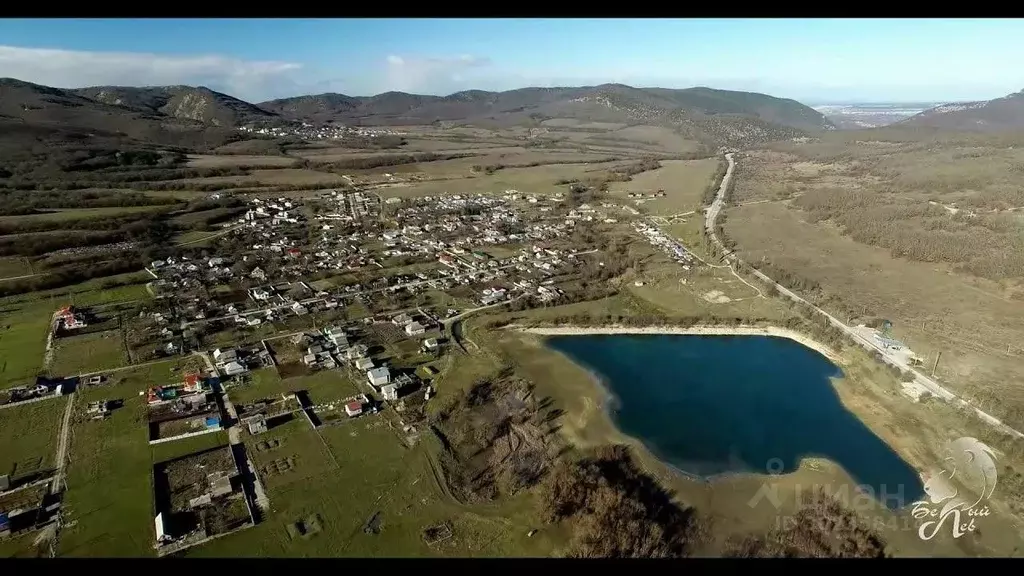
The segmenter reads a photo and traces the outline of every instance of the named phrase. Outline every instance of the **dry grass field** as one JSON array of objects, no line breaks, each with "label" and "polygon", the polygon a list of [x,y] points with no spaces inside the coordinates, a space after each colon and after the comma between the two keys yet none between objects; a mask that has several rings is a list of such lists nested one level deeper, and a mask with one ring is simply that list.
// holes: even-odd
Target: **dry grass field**
[{"label": "dry grass field", "polygon": [[[610,185],[609,191],[617,200],[634,202],[646,212],[653,215],[668,216],[701,210],[703,193],[712,182],[720,162],[717,158],[698,160],[667,160],[661,162],[661,168],[636,175],[628,182],[615,182]],[[651,195],[660,191],[665,193],[664,197],[642,199],[642,204],[626,197],[629,192]]]},{"label": "dry grass field", "polygon": [[281,156],[234,155],[189,155],[187,166],[191,168],[214,168],[244,166],[277,167],[288,167],[293,166],[297,163],[297,159]]},{"label": "dry grass field", "polygon": [[497,171],[490,175],[482,174],[472,177],[466,177],[410,183],[403,183],[380,188],[375,191],[383,197],[402,197],[435,196],[445,194],[470,194],[474,193],[499,194],[510,189],[518,190],[523,193],[530,193],[540,195],[551,195],[559,192],[566,193],[567,185],[562,182],[594,176],[603,171],[602,167],[583,164],[550,164],[524,168],[509,168]]},{"label": "dry grass field", "polygon": [[293,169],[286,168],[271,170],[254,170],[250,175],[236,176],[218,176],[183,180],[187,185],[232,184],[241,187],[257,186],[261,185],[268,186],[275,186],[321,184],[328,186],[334,184],[340,184],[346,181],[341,176],[336,174],[306,169]]},{"label": "dry grass field", "polygon": [[940,353],[936,378],[1017,428],[1024,426],[1024,390],[1018,385],[1024,377],[1024,222],[1015,208],[1024,204],[1024,191],[1013,181],[1024,167],[1024,150],[993,139],[894,142],[845,140],[826,140],[804,144],[790,143],[740,156],[732,200],[741,206],[726,209],[725,231],[743,258],[774,276],[786,275],[825,308],[852,322],[885,317],[893,322],[895,334],[924,359],[929,371]]}]

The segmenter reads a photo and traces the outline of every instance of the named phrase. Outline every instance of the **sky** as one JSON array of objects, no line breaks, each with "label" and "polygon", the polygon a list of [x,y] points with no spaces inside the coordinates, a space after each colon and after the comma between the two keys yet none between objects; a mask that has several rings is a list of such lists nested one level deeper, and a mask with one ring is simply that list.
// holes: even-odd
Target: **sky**
[{"label": "sky", "polygon": [[62,88],[102,85],[203,85],[253,102],[325,91],[364,96],[389,91],[444,95],[465,89],[504,90],[532,86],[580,86],[615,82],[641,87],[680,88],[698,86],[761,92],[810,104],[857,102],[945,102],[996,98],[1024,90],[1024,20],[1006,19],[662,19],[644,20],[630,19],[194,19],[0,19],[0,75]]}]

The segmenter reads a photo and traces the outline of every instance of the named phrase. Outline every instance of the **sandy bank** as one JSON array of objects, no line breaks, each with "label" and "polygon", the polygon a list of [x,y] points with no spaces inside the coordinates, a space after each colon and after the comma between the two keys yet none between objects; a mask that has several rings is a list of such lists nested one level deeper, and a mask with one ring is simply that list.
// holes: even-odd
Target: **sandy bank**
[{"label": "sandy bank", "polygon": [[563,335],[599,335],[622,334],[694,335],[705,335],[770,336],[788,338],[820,353],[835,363],[841,361],[835,351],[824,344],[794,330],[771,326],[703,326],[681,327],[666,326],[644,327],[635,327],[616,325],[585,327],[581,326],[527,327],[514,325],[507,328],[540,335],[550,336]]}]

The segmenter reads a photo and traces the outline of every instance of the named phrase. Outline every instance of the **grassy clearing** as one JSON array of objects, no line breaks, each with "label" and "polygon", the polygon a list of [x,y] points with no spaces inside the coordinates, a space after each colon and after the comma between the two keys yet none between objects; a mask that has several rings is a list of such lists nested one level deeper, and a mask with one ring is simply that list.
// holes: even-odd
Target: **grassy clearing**
[{"label": "grassy clearing", "polygon": [[587,154],[576,151],[533,151],[522,149],[520,150],[496,153],[489,150],[487,154],[465,158],[393,167],[396,174],[420,174],[432,177],[471,177],[484,173],[489,166],[492,172],[518,167],[528,167],[532,164],[546,165],[551,164],[581,164],[607,162],[615,157],[605,154]]},{"label": "grassy clearing", "polygon": [[644,199],[640,205],[644,211],[654,215],[667,216],[693,211],[699,211],[702,206],[702,197],[706,188],[712,181],[719,162],[716,158],[688,161],[676,160],[662,161],[662,168],[635,175],[630,182],[615,182],[610,185],[610,193],[614,196],[626,200],[629,192],[648,194],[664,191],[665,197]]},{"label": "grassy clearing", "polygon": [[383,197],[403,197],[434,196],[446,194],[471,194],[475,193],[492,194],[500,194],[509,189],[515,189],[523,193],[550,195],[560,192],[565,193],[568,187],[556,182],[585,178],[596,175],[600,168],[578,164],[555,164],[526,168],[507,168],[490,175],[480,175],[476,177],[450,180],[429,181],[376,190]]},{"label": "grassy clearing", "polygon": [[92,372],[124,366],[127,362],[120,331],[115,329],[102,332],[65,337],[54,340],[54,354],[50,369],[53,374],[71,375]]},{"label": "grassy clearing", "polygon": [[[65,506],[66,520],[75,524],[62,529],[58,554],[62,556],[106,556],[127,557],[152,556],[154,504],[152,473],[153,464],[173,457],[226,443],[225,434],[211,434],[151,447],[148,443],[147,408],[139,393],[151,386],[181,382],[184,373],[201,365],[200,359],[189,357],[109,374],[105,385],[79,388],[71,437]],[[89,402],[122,399],[125,406],[113,411],[108,419],[99,422],[89,419],[85,412]]]},{"label": "grassy clearing", "polygon": [[26,303],[16,304],[0,304],[0,376],[0,387],[5,387],[16,382],[34,377],[42,367],[46,341],[52,315],[56,307],[48,301],[31,301]]},{"label": "grassy clearing", "polygon": [[33,292],[0,298],[0,310],[10,307],[20,308],[32,304],[40,304],[45,301],[52,307],[49,314],[64,305],[89,306],[149,298],[149,294],[145,289],[145,284],[153,279],[146,271],[134,272],[93,279],[74,285],[48,290]]},{"label": "grassy clearing", "polygon": [[0,259],[0,279],[9,278],[32,274],[32,269],[27,259],[14,257],[4,257]]},{"label": "grassy clearing", "polygon": [[[315,433],[303,422],[288,423],[279,433],[284,442],[265,457],[281,459],[294,452],[297,465],[293,480],[267,489],[273,508],[265,522],[249,530],[189,551],[187,556],[206,557],[242,555],[249,556],[325,557],[330,556],[460,556],[547,555],[551,547],[544,534],[525,538],[532,525],[519,513],[530,500],[511,502],[495,512],[460,506],[444,493],[432,471],[425,442],[411,449],[404,447],[382,416],[362,418],[320,430],[322,441],[312,437]],[[444,522],[451,523],[453,537],[429,547],[423,540],[423,529]],[[289,535],[289,525],[314,519],[320,530],[303,538]],[[365,533],[362,528],[376,513],[380,533]],[[271,431],[259,437],[260,441],[275,434]]]},{"label": "grassy clearing", "polygon": [[0,454],[0,473],[18,476],[52,468],[55,464],[53,460],[58,438],[61,421],[66,405],[67,399],[58,398],[6,409],[0,412],[0,444],[4,447]]},{"label": "grassy clearing", "polygon": [[[281,394],[299,391],[307,391],[312,402],[319,403],[350,397],[364,391],[354,382],[348,370],[342,369],[318,371],[308,375],[281,379],[273,367],[256,370],[251,372],[247,383],[234,386],[230,389],[230,396],[235,404],[241,404],[265,398],[279,398]],[[283,341],[278,341],[279,346],[291,345]]]},{"label": "grassy clearing", "polygon": [[599,135],[591,135],[585,140],[592,141],[600,141],[605,140],[610,141],[623,140],[633,143],[655,147],[674,153],[681,154],[696,151],[699,147],[699,143],[684,138],[671,129],[657,126],[631,126]]},{"label": "grassy clearing", "polygon": [[272,170],[255,170],[246,176],[225,176],[191,179],[181,181],[193,185],[216,184],[235,184],[239,187],[245,187],[263,185],[283,186],[294,185],[322,184],[326,186],[345,184],[345,180],[340,175],[312,170],[302,169],[283,168]]},{"label": "grassy clearing", "polygon": [[[108,385],[83,389],[76,401],[76,414],[70,447],[65,514],[76,524],[61,531],[59,555],[64,556],[97,556],[136,557],[153,555],[153,515],[152,461],[148,438],[146,404],[137,392],[144,386],[144,377],[135,374],[115,377]],[[125,406],[114,411],[108,419],[100,421],[89,420],[85,413],[88,402],[103,400],[123,399]]]},{"label": "grassy clearing", "polygon": [[254,167],[287,167],[294,166],[298,161],[294,158],[279,156],[235,155],[189,155],[187,166],[191,168],[214,168],[243,166]]},{"label": "grassy clearing", "polygon": [[167,205],[150,205],[148,206],[134,206],[91,208],[78,208],[56,209],[36,214],[13,216],[0,216],[0,223],[13,222],[26,223],[40,221],[57,221],[70,223],[77,221],[131,214],[136,214],[169,209]]}]

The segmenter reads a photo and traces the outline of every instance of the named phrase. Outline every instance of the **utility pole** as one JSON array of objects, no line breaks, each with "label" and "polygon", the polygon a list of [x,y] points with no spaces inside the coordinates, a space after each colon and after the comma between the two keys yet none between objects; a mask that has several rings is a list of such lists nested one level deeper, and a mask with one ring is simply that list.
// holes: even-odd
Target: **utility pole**
[{"label": "utility pole", "polygon": [[931,377],[934,377],[936,368],[938,363],[941,356],[941,350],[937,351],[937,355],[931,371]]}]

